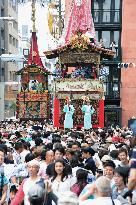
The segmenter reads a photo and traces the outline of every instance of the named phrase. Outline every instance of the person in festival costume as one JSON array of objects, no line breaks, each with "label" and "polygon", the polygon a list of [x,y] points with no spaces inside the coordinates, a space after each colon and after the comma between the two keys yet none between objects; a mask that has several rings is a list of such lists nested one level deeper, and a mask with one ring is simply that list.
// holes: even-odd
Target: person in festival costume
[{"label": "person in festival costume", "polygon": [[73,128],[73,118],[74,110],[75,110],[73,105],[72,105],[70,100],[67,96],[66,100],[66,104],[63,109],[63,112],[67,113],[65,114],[64,127],[65,129],[69,129]]},{"label": "person in festival costume", "polygon": [[92,122],[91,117],[95,110],[92,106],[91,104],[90,106],[90,101],[88,97],[83,97],[83,102],[82,109],[81,107],[83,114],[84,112],[84,129],[86,130],[90,130],[88,129],[92,128]]}]

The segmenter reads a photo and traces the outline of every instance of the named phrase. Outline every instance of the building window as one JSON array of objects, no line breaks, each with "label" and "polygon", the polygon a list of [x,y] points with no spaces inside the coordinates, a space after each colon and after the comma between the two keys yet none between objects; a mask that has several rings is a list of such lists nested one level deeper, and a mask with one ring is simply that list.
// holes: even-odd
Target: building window
[{"label": "building window", "polygon": [[14,70],[13,73],[13,81],[16,81],[16,75]]},{"label": "building window", "polygon": [[120,21],[120,11],[119,10],[115,10],[113,15],[114,19],[115,24],[116,23]]},{"label": "building window", "polygon": [[119,43],[120,35],[120,31],[114,31],[114,40],[118,45]]},{"label": "building window", "polygon": [[111,8],[111,0],[104,0],[103,2],[103,6],[102,4],[103,7],[103,10],[110,10]]},{"label": "building window", "polygon": [[4,79],[5,77],[5,69],[2,67],[1,73],[2,72],[1,74]]},{"label": "building window", "polygon": [[10,0],[10,6],[12,6],[12,0]]},{"label": "building window", "polygon": [[13,46],[17,45],[16,44],[14,36],[13,39]]},{"label": "building window", "polygon": [[106,48],[109,48],[110,44],[110,31],[102,31],[102,37],[104,44]]},{"label": "building window", "polygon": [[16,21],[14,21],[13,24],[14,29],[17,30],[18,30],[18,25]]},{"label": "building window", "polygon": [[10,70],[9,75],[10,80],[12,80],[12,70],[11,72]]},{"label": "building window", "polygon": [[120,0],[115,0],[115,9],[120,9],[121,5],[121,4]]},{"label": "building window", "polygon": [[1,17],[4,17],[4,9],[2,7],[1,12]]},{"label": "building window", "polygon": [[29,49],[23,49],[23,55],[28,57],[29,53]]},{"label": "building window", "polygon": [[3,28],[1,31],[1,39],[4,40],[5,35],[4,30]]},{"label": "building window", "polygon": [[18,48],[18,40],[16,38],[16,48]]},{"label": "building window", "polygon": [[103,18],[102,16],[102,22],[106,23],[111,21],[111,14],[110,10],[104,10],[102,14]]},{"label": "building window", "polygon": [[116,68],[118,67],[113,67],[112,72],[111,70],[112,74],[111,72],[112,80],[114,82],[119,82],[121,80],[119,79],[120,73],[120,69]]},{"label": "building window", "polygon": [[95,35],[96,41],[97,43],[99,41],[98,32],[99,31],[95,31]]},{"label": "building window", "polygon": [[94,0],[93,5],[94,3],[94,9],[98,10],[99,8],[99,4],[97,0]]},{"label": "building window", "polygon": [[13,39],[12,35],[9,34],[9,43],[12,44],[13,44]]},{"label": "building window", "polygon": [[98,10],[94,10],[94,16],[93,14],[94,22],[94,23],[97,22],[99,22],[100,11]]},{"label": "building window", "polygon": [[120,23],[120,11],[121,1],[119,0],[92,0],[92,12],[95,24],[96,23]]},{"label": "building window", "polygon": [[96,39],[99,43],[101,38],[102,39],[103,39],[105,49],[106,48],[110,48],[111,43],[114,41],[115,41],[118,46],[120,43],[120,33],[119,29],[118,31],[113,31],[109,30],[105,31],[98,30],[97,32],[96,30]]}]

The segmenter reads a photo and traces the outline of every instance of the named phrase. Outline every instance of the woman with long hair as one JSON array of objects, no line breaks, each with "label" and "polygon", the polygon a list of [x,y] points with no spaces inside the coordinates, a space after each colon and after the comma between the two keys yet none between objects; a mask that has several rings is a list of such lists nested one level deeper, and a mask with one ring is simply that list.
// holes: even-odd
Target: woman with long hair
[{"label": "woman with long hair", "polygon": [[74,192],[78,197],[82,191],[87,184],[87,180],[88,172],[86,170],[82,169],[78,169],[76,173],[77,182],[71,187],[71,191]]},{"label": "woman with long hair", "polygon": [[65,167],[65,163],[63,159],[59,159],[55,161],[54,166],[54,175],[51,180],[51,184],[53,193],[59,198],[60,198],[65,191],[70,191],[70,188],[74,183],[73,179],[70,175],[69,177],[67,171]]}]

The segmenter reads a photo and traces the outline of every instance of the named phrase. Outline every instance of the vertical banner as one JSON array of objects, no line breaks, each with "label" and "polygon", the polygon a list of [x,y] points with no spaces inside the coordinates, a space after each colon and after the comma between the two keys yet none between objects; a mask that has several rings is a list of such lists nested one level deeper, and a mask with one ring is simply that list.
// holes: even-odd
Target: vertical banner
[{"label": "vertical banner", "polygon": [[104,100],[100,100],[99,103],[99,126],[100,128],[104,128]]},{"label": "vertical banner", "polygon": [[60,121],[59,123],[60,117],[60,103],[59,98],[58,100],[55,96],[54,103],[54,108],[53,119],[53,123],[54,127],[59,127],[60,125]]}]

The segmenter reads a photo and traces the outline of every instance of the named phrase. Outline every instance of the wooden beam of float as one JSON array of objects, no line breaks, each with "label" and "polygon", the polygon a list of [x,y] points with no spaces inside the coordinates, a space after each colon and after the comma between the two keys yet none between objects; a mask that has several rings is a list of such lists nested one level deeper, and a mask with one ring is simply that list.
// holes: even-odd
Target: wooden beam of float
[{"label": "wooden beam of float", "polygon": [[70,51],[66,51],[64,52],[59,54],[59,59],[62,65],[63,64],[69,64],[82,63],[86,63],[90,64],[91,63],[96,64],[100,64],[100,54],[87,52],[88,51],[79,51],[81,52],[74,51],[76,52]]}]

